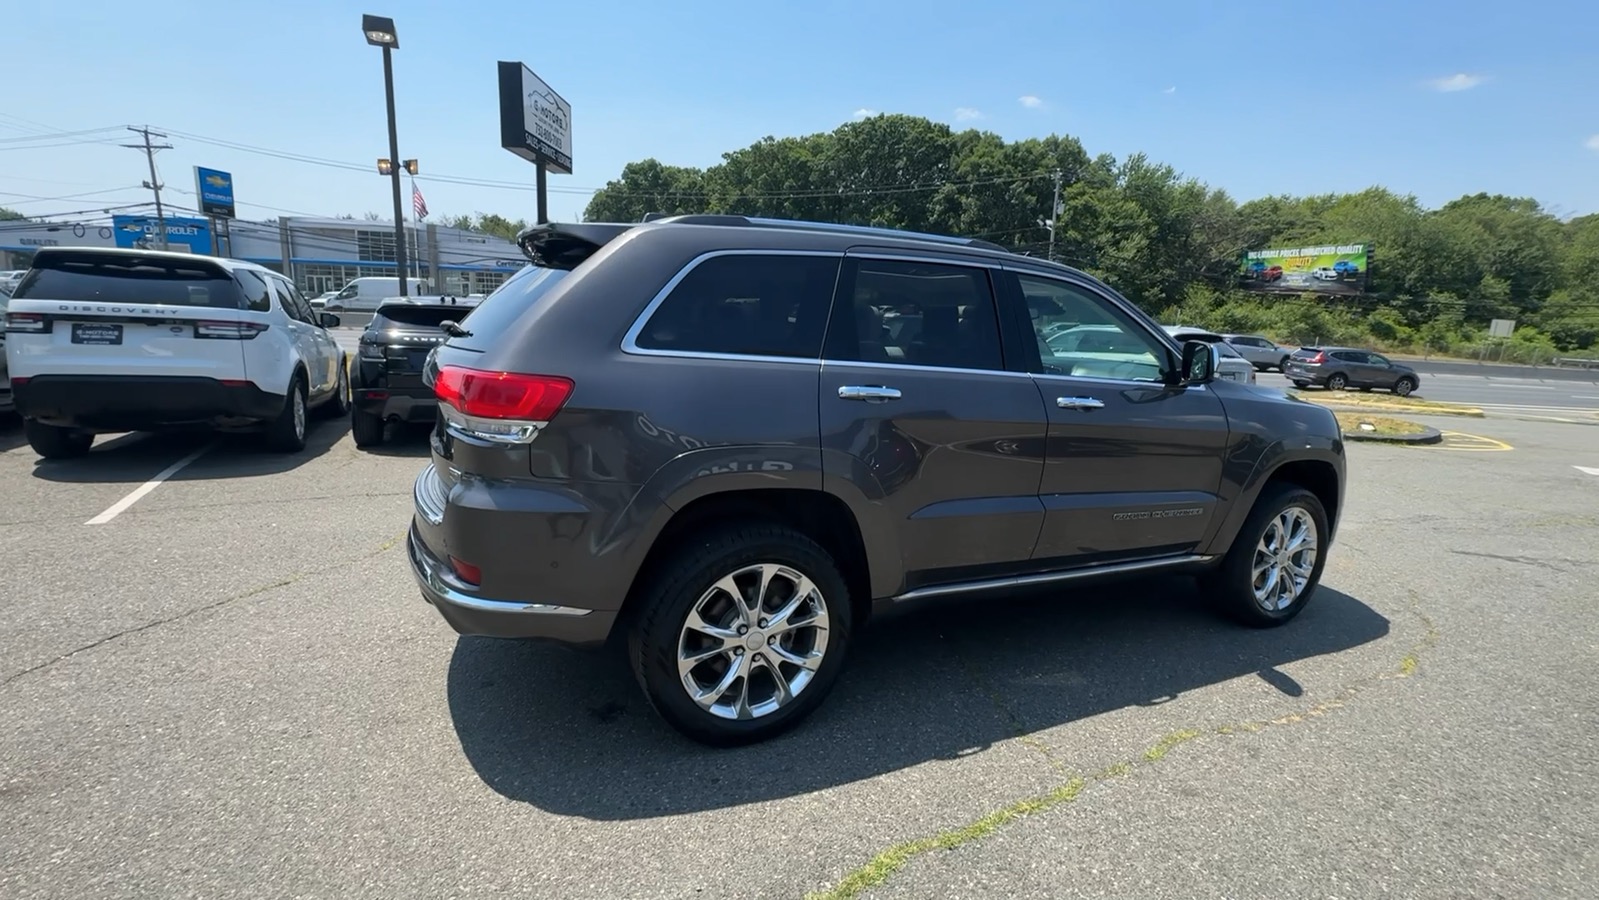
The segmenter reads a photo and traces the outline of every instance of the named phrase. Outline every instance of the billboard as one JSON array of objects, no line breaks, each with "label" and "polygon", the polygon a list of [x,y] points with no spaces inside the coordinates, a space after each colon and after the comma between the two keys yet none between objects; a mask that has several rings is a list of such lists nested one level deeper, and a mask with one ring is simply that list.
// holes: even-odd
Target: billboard
[{"label": "billboard", "polygon": [[[176,217],[165,217],[168,250],[206,255],[212,252],[211,233],[208,221],[200,218]],[[156,218],[149,216],[114,215],[112,228],[116,247],[154,250],[163,249],[156,237],[158,228]]]},{"label": "billboard", "polygon": [[196,193],[200,200],[200,210],[204,215],[228,218],[236,218],[236,207],[234,195],[233,179],[230,173],[218,170],[195,166]]},{"label": "billboard", "polygon": [[1335,294],[1358,294],[1366,292],[1372,255],[1371,244],[1361,243],[1257,250],[1247,252],[1242,259],[1239,274],[1240,287],[1251,290],[1300,293],[1305,291]]},{"label": "billboard", "polygon": [[499,61],[498,66],[500,110],[501,147],[529,161],[543,164],[547,170],[563,174],[572,174],[571,106],[525,65],[519,62]]}]

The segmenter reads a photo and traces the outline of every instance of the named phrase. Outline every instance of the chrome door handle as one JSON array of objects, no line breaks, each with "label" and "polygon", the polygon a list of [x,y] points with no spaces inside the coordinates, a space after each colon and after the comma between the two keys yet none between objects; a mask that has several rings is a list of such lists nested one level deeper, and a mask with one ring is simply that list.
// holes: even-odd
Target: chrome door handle
[{"label": "chrome door handle", "polygon": [[871,402],[884,402],[890,400],[900,399],[902,395],[898,389],[882,386],[840,386],[838,390],[838,395],[841,399]]},{"label": "chrome door handle", "polygon": [[1099,409],[1104,407],[1104,402],[1098,399],[1090,397],[1058,397],[1056,402],[1058,407],[1062,409],[1085,410]]}]

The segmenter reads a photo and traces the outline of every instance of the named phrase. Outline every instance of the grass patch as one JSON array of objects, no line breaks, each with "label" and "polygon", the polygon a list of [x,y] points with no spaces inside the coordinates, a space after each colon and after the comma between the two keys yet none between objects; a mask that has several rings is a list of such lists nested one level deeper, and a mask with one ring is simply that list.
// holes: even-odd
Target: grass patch
[{"label": "grass patch", "polygon": [[1333,407],[1341,407],[1402,412],[1406,411],[1420,414],[1443,415],[1481,418],[1485,416],[1484,411],[1479,408],[1459,404],[1386,394],[1377,394],[1361,392],[1309,391],[1301,390],[1293,393],[1301,399]]},{"label": "grass patch", "polygon": [[1359,433],[1383,436],[1414,435],[1424,431],[1425,427],[1417,423],[1395,417],[1348,411],[1337,411],[1335,415],[1344,433]]}]

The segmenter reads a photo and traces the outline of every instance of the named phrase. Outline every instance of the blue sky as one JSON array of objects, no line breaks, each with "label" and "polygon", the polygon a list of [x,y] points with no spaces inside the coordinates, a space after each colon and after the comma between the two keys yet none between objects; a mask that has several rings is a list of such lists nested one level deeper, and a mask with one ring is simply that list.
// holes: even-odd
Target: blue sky
[{"label": "blue sky", "polygon": [[[133,136],[112,131],[48,138],[48,134],[144,123],[171,131],[172,149],[157,156],[173,202],[193,206],[193,164],[233,171],[244,218],[284,213],[357,214],[390,209],[387,181],[374,173],[290,161],[202,142],[202,138],[365,166],[387,153],[380,56],[359,34],[363,11],[394,17],[402,46],[395,54],[401,156],[421,159],[422,187],[433,215],[479,211],[534,217],[533,168],[498,146],[495,60],[523,60],[573,104],[575,173],[550,178],[552,218],[570,220],[627,161],[653,156],[669,163],[704,166],[763,136],[829,131],[863,110],[909,113],[1018,138],[1064,132],[1078,137],[1091,154],[1143,152],[1239,197],[1355,190],[1379,183],[1433,206],[1477,190],[1535,197],[1561,216],[1599,212],[1599,5],[1589,0],[1411,0],[1320,2],[1233,0],[1069,0],[977,3],[810,0],[804,3],[616,0],[588,5],[475,0],[450,4],[400,0],[243,0],[138,4],[77,0],[5,4],[7,99],[0,107],[0,204],[39,215],[147,200],[143,155],[117,146]],[[432,173],[527,186],[528,190],[429,180]]]}]

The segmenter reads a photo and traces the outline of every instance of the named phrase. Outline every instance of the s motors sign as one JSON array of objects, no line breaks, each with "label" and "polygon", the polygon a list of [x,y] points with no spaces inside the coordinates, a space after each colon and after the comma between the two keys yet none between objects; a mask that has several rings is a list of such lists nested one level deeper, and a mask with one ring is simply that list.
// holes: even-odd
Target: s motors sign
[{"label": "s motors sign", "polygon": [[531,162],[544,165],[547,170],[563,174],[572,174],[571,106],[523,63],[499,61],[498,70],[502,147]]}]

